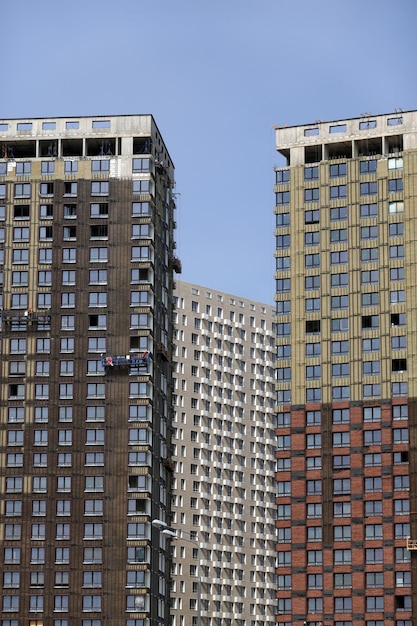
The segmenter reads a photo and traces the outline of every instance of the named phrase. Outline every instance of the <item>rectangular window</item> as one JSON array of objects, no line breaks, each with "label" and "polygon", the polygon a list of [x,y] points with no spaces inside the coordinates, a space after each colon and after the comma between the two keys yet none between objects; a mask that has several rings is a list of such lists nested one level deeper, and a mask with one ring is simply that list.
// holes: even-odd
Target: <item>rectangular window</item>
[{"label": "rectangular window", "polygon": [[306,203],[309,202],[318,202],[319,200],[319,188],[309,188],[304,190],[304,200]]},{"label": "rectangular window", "polygon": [[373,182],[366,182],[360,183],[360,195],[363,196],[368,195],[372,195],[377,193],[377,182],[375,181]]},{"label": "rectangular window", "polygon": [[150,192],[150,180],[134,180],[132,183],[132,190],[133,194],[149,194]]}]

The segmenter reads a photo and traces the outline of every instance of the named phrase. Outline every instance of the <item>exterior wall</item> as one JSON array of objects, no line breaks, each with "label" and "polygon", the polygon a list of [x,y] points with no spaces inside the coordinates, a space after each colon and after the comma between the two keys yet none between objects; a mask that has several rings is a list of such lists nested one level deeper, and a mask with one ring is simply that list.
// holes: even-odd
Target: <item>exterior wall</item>
[{"label": "exterior wall", "polygon": [[67,626],[75,620],[84,626],[163,624],[168,619],[169,559],[150,520],[170,516],[171,471],[168,464],[171,421],[172,270],[173,266],[173,168],[152,116],[0,121],[0,191],[2,276],[1,311],[0,486],[5,498],[1,510],[2,625],[26,624]]},{"label": "exterior wall", "polygon": [[181,537],[173,545],[173,619],[176,626],[196,626],[199,622],[198,599],[198,576],[201,575],[201,624],[251,626],[273,622],[275,618],[275,559],[274,424],[275,393],[274,384],[274,338],[271,307],[193,284],[177,281],[175,293],[177,305],[175,315],[175,391],[174,446],[175,476],[173,503],[173,526]]},{"label": "exterior wall", "polygon": [[277,129],[277,149],[286,160],[287,167],[276,169],[277,346],[278,362],[277,466],[278,506],[278,624],[332,623],[337,626],[393,624],[411,626],[416,599],[411,571],[415,569],[415,552],[407,550],[408,537],[415,538],[415,434],[416,360],[415,197],[417,169],[415,142],[416,111],[405,113]]}]

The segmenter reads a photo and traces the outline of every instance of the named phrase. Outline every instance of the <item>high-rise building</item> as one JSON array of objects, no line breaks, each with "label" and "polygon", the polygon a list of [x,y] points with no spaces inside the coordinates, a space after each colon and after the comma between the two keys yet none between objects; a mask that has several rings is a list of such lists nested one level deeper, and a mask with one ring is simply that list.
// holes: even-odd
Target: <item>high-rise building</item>
[{"label": "high-rise building", "polygon": [[179,538],[173,542],[171,535],[173,566],[172,613],[174,626],[258,626],[274,623],[276,611],[275,563],[276,559],[275,496],[275,333],[272,327],[273,306],[177,280],[176,289],[174,377],[175,381],[173,445],[173,459],[175,463],[172,527]]},{"label": "high-rise building", "polygon": [[1,397],[0,402],[0,482],[3,499],[0,510],[1,626],[142,626],[168,623],[169,561],[157,529],[150,522],[169,516],[172,471],[170,462],[172,301],[173,270],[181,270],[173,252],[174,172],[172,162],[152,115],[0,120]]},{"label": "high-rise building", "polygon": [[409,626],[416,624],[417,472],[416,440],[417,354],[417,112],[413,111],[304,125],[276,129],[276,147],[285,164],[276,168],[276,305],[278,376],[277,451],[278,579],[278,625]]}]

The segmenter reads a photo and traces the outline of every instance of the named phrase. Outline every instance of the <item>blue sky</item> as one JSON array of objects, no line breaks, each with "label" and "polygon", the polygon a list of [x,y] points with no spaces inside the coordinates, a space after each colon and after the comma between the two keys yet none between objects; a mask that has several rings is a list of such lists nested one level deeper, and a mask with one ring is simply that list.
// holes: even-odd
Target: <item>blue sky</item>
[{"label": "blue sky", "polygon": [[4,2],[0,12],[2,27],[1,117],[27,117],[153,113],[176,166],[178,201],[178,252],[183,264],[182,279],[271,304],[274,296],[273,166],[280,163],[274,147],[274,125],[297,124],[354,117],[364,112],[385,113],[400,107],[405,110],[417,109],[417,87],[415,64],[417,56],[417,3],[413,0],[351,0],[341,3],[330,0],[210,0],[73,0],[67,3],[54,0]]}]

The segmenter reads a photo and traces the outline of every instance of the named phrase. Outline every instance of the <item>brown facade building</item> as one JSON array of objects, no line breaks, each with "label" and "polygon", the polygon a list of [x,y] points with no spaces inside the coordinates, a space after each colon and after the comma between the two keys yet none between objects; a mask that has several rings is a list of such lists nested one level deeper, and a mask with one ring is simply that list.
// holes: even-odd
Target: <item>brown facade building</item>
[{"label": "brown facade building", "polygon": [[293,624],[348,626],[409,626],[416,624],[417,510],[416,404],[417,340],[417,249],[417,112],[405,112],[276,129],[276,146],[284,165],[276,168],[276,298],[278,398],[277,432],[278,626]]},{"label": "brown facade building", "polygon": [[169,517],[171,480],[170,452],[172,303],[173,269],[181,269],[173,254],[173,164],[151,115],[131,116],[0,120],[1,397],[0,402],[0,486],[2,497],[0,512],[1,626],[143,626],[167,623],[169,560],[151,519]]},{"label": "brown facade building", "polygon": [[272,325],[273,307],[199,285],[176,281],[174,402],[173,457],[175,464],[172,511],[172,526],[178,538],[172,542],[172,614],[174,626],[262,626],[275,622],[276,608],[275,450],[275,333]]}]

